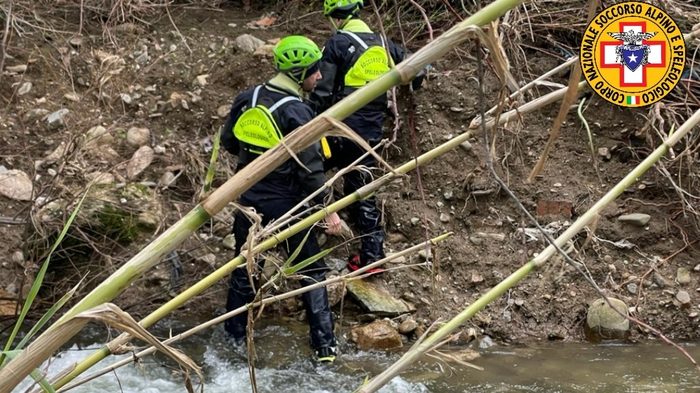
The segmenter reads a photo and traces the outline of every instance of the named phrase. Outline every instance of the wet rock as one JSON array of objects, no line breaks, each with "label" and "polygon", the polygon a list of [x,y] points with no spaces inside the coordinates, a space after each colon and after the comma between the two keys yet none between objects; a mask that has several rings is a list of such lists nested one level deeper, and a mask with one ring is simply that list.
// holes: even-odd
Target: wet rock
[{"label": "wet rock", "polygon": [[127,132],[126,142],[130,145],[136,147],[140,147],[149,144],[151,135],[150,130],[147,128],[131,127]]},{"label": "wet rock", "polygon": [[642,227],[646,226],[650,222],[651,216],[647,214],[639,213],[628,214],[619,216],[618,219],[619,222],[630,224],[635,226]]},{"label": "wet rock", "polygon": [[381,283],[367,280],[354,280],[347,283],[347,287],[348,291],[353,297],[367,311],[381,315],[391,316],[395,316],[411,312],[415,310],[411,305],[400,299],[395,298]]},{"label": "wet rock", "polygon": [[412,318],[409,317],[400,324],[398,328],[399,333],[403,334],[404,335],[409,335],[415,331],[417,329],[418,325],[416,321]]},{"label": "wet rock", "polygon": [[686,307],[690,306],[691,300],[690,296],[688,292],[683,290],[681,290],[676,293],[675,297],[677,301],[681,304],[681,307]]},{"label": "wet rock", "polygon": [[690,270],[684,267],[681,267],[677,269],[676,280],[679,284],[683,285],[688,284],[691,282]]},{"label": "wet rock", "polygon": [[446,223],[450,222],[451,218],[448,214],[444,213],[441,213],[439,217],[439,219],[442,223]]},{"label": "wet rock", "polygon": [[224,247],[230,250],[235,250],[235,237],[233,234],[229,234],[223,238],[222,243],[223,247]]},{"label": "wet rock", "polygon": [[136,178],[140,174],[153,162],[154,154],[153,149],[148,146],[143,146],[136,151],[127,165],[126,172],[127,178],[132,179]]},{"label": "wet rock", "polygon": [[223,119],[228,117],[230,109],[230,106],[226,105],[222,105],[217,108],[217,115],[218,117]]},{"label": "wet rock", "polygon": [[367,325],[354,328],[351,332],[351,338],[361,350],[377,349],[384,350],[402,347],[403,346],[401,337],[398,331],[386,320],[377,320]]},{"label": "wet rock", "polygon": [[20,87],[17,92],[18,97],[19,96],[22,96],[27,94],[31,91],[32,87],[32,83],[30,82],[24,82]]},{"label": "wet rock", "polygon": [[90,182],[94,182],[94,184],[99,185],[104,185],[111,184],[115,182],[115,177],[111,173],[105,172],[96,171],[85,175],[86,180]]},{"label": "wet rock", "polygon": [[459,350],[446,352],[447,357],[445,360],[449,361],[452,359],[459,363],[467,363],[472,362],[482,356],[477,351],[468,348],[464,348]]},{"label": "wet rock", "polygon": [[479,341],[479,349],[487,349],[494,346],[495,344],[492,339],[488,335],[484,335]]},{"label": "wet rock", "polygon": [[254,53],[257,49],[266,43],[262,40],[257,38],[249,34],[244,34],[239,36],[235,39],[235,43],[236,47],[242,51],[250,53]]},{"label": "wet rock", "polygon": [[65,122],[64,118],[70,111],[64,108],[47,115],[47,125],[50,130],[55,130],[61,128],[65,126]]},{"label": "wet rock", "polygon": [[31,180],[25,172],[18,170],[8,170],[0,173],[0,194],[8,198],[16,200],[25,201],[31,200],[32,196],[33,185]]},{"label": "wet rock", "polygon": [[586,328],[587,336],[593,341],[599,341],[605,339],[621,339],[626,338],[629,333],[629,320],[619,314],[615,310],[619,311],[626,316],[628,315],[628,306],[621,300],[613,298],[608,298],[611,305],[616,309],[612,309],[602,298],[596,300],[590,305],[587,313]]}]

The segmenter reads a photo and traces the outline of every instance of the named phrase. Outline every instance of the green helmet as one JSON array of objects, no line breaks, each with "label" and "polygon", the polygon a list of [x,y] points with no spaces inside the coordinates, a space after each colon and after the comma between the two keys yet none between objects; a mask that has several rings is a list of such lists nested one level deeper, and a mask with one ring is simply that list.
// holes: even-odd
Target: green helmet
[{"label": "green helmet", "polygon": [[276,67],[278,71],[295,74],[305,74],[303,72],[318,62],[322,58],[322,53],[316,44],[311,40],[306,37],[297,35],[293,35],[282,38],[279,42],[273,49],[274,61]]},{"label": "green helmet", "polygon": [[345,19],[356,14],[363,6],[363,0],[324,0],[324,15],[340,19]]}]

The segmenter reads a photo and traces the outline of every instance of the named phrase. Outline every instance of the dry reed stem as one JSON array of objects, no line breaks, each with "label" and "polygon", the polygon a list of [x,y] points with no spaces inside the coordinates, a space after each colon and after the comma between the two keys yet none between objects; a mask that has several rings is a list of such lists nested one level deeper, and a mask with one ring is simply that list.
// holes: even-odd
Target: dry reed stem
[{"label": "dry reed stem", "polygon": [[[570,75],[567,91],[562,102],[558,113],[552,126],[548,140],[538,161],[526,180],[526,183],[532,183],[537,176],[541,173],[547,160],[549,153],[559,136],[562,124],[566,118],[571,106],[574,102],[578,94],[577,84],[580,82],[581,72],[581,68],[580,63],[575,63]],[[598,4],[598,0],[590,0],[587,12],[587,22],[593,19]]]}]

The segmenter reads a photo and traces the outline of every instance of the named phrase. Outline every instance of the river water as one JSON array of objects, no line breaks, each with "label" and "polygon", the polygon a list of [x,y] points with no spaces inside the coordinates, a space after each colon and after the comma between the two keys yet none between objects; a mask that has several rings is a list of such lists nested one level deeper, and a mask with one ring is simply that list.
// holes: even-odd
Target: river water
[{"label": "river water", "polygon": [[[660,344],[611,344],[603,345],[560,343],[543,343],[534,345],[513,347],[495,346],[481,352],[482,356],[470,363],[485,368],[481,371],[462,365],[434,360],[428,358],[393,380],[381,393],[518,392],[700,392],[700,374],[676,349]],[[286,322],[281,326],[270,323],[256,330],[256,342],[258,357],[256,377],[259,392],[299,393],[352,392],[365,378],[378,374],[399,357],[401,353],[361,352],[347,346],[334,366],[317,368],[309,361],[311,354],[306,341],[305,325],[294,322]],[[251,392],[247,364],[243,356],[230,350],[220,329],[189,339],[179,347],[194,359],[203,369],[205,375],[204,392]],[[170,362],[161,357],[147,357],[139,366],[129,365],[72,390],[77,393],[110,392],[145,393],[186,392],[180,375]],[[90,354],[98,345],[86,345],[85,340],[99,341],[104,333],[83,336],[81,345],[74,345],[57,356],[45,368],[50,375]],[[700,348],[696,343],[683,345],[695,358],[700,358]],[[28,383],[24,383],[13,392],[25,392]],[[99,365],[106,365],[116,360],[112,358]]]}]

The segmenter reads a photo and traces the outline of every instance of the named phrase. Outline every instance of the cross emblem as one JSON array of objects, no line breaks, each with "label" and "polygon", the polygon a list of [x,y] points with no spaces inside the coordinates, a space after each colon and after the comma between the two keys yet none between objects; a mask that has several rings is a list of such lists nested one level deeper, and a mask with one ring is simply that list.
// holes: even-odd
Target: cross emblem
[{"label": "cross emblem", "polygon": [[[625,52],[625,58],[621,58],[618,47],[626,43],[622,40],[606,41],[601,41],[600,45],[601,55],[601,68],[615,68],[619,69],[620,79],[620,87],[647,87],[647,67],[662,68],[666,67],[666,41],[650,41],[643,39],[641,41],[642,45],[648,47],[648,56],[646,64],[642,64],[644,53],[643,51]],[[619,31],[625,33],[635,33],[639,35],[646,33],[646,21],[640,21],[638,22],[619,22]]]}]

